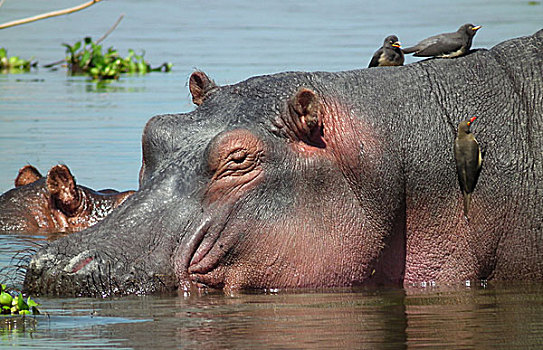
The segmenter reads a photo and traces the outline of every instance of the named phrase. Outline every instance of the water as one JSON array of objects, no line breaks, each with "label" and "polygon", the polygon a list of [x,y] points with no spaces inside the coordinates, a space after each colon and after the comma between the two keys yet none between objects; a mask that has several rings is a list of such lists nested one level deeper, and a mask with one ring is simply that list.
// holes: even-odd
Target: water
[{"label": "water", "polygon": [[473,349],[486,348],[540,348],[543,343],[543,285],[521,285],[503,287],[410,290],[407,294],[402,290],[362,290],[351,292],[327,292],[272,294],[242,294],[228,297],[218,293],[188,296],[135,296],[102,300],[84,298],[74,299],[56,299],[40,298],[42,305],[52,315],[29,318],[25,329],[7,331],[0,318],[0,344],[49,348],[68,346],[79,348],[215,348],[236,349],[259,348],[349,348],[372,349],[429,348]]},{"label": "water", "polygon": [[[136,189],[141,156],[141,131],[152,115],[193,110],[186,82],[193,69],[202,69],[219,84],[235,83],[251,76],[288,70],[335,71],[365,67],[387,34],[397,34],[405,47],[436,33],[452,31],[465,22],[484,25],[474,39],[474,47],[490,47],[506,39],[531,34],[542,28],[543,5],[526,1],[478,1],[468,0],[439,3],[423,1],[362,2],[358,1],[265,2],[245,1],[234,2],[210,0],[194,2],[116,0],[101,2],[79,13],[0,31],[0,45],[7,48],[9,54],[28,58],[34,55],[43,65],[64,57],[63,42],[72,43],[88,35],[97,40],[123,12],[126,16],[118,28],[104,41],[104,46],[116,46],[124,56],[128,48],[145,49],[147,59],[154,67],[166,61],[174,63],[173,73],[129,77],[101,86],[80,77],[67,77],[63,69],[52,71],[42,68],[29,74],[0,75],[0,193],[10,189],[19,168],[29,162],[45,173],[56,163],[68,164],[79,183],[94,188]],[[343,347],[348,348],[411,348],[443,346],[453,348],[538,348],[543,344],[543,286],[538,284],[518,285],[491,285],[484,288],[477,285],[450,288],[441,286],[404,290],[371,290],[265,294],[168,296],[145,296],[108,299],[37,299],[49,315],[25,320],[0,318],[0,347],[12,345],[42,348],[148,348],[152,347],[273,348]],[[0,9],[1,22],[77,5],[81,1],[61,0],[39,2],[26,0],[8,1]],[[52,237],[4,235],[0,237],[0,268],[12,265],[15,252]],[[20,283],[21,275],[11,268],[11,278]],[[409,56],[406,63],[417,60]]]}]

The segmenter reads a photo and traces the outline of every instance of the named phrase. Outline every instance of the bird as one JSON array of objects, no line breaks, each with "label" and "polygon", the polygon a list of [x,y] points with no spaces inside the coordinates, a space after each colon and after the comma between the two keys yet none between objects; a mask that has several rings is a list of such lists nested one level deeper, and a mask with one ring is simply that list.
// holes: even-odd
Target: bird
[{"label": "bird", "polygon": [[414,53],[414,56],[421,57],[428,57],[451,58],[458,57],[468,53],[471,47],[473,38],[477,31],[483,26],[475,26],[469,23],[461,26],[456,32],[440,34],[424,39],[414,46],[403,49],[403,53],[406,54]]},{"label": "bird", "polygon": [[384,38],[383,46],[376,51],[373,56],[368,67],[368,68],[380,66],[399,66],[403,65],[404,61],[404,57],[403,53],[401,49],[401,45],[396,35],[391,35]]},{"label": "bird", "polygon": [[458,125],[457,134],[454,145],[454,152],[459,184],[463,195],[464,203],[464,215],[467,219],[470,206],[471,198],[471,194],[474,190],[482,167],[483,158],[477,141],[471,132],[470,127],[477,117],[473,117],[469,120],[461,121]]}]

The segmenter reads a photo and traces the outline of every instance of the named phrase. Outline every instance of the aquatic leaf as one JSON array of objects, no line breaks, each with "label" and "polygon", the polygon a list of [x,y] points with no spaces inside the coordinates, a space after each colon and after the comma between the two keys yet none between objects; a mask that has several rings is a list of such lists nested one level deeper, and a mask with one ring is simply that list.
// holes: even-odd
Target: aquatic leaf
[{"label": "aquatic leaf", "polygon": [[85,51],[82,56],[80,63],[80,67],[83,68],[88,65],[89,60],[90,62],[91,56],[91,52],[89,51]]},{"label": "aquatic leaf", "polygon": [[72,49],[73,51],[71,52],[76,52],[80,48],[82,44],[81,41],[79,41],[75,43]]},{"label": "aquatic leaf", "polygon": [[20,293],[17,298],[17,307],[19,311],[24,310],[28,310],[29,308],[27,304],[24,300],[24,299],[21,293]]},{"label": "aquatic leaf", "polygon": [[[4,284],[0,284],[1,288],[0,291],[5,291],[7,286]],[[5,53],[5,50],[3,48],[1,49],[0,50],[4,50]]]},{"label": "aquatic leaf", "polygon": [[141,73],[146,73],[147,69],[146,71],[146,65],[142,62],[138,62],[138,71]]},{"label": "aquatic leaf", "polygon": [[[5,48],[0,48],[0,58],[8,57],[7,56],[7,52]],[[5,289],[5,285],[2,285],[2,288]]]},{"label": "aquatic leaf", "polygon": [[11,306],[13,301],[13,300],[12,296],[8,293],[5,292],[1,292],[0,297],[0,305]]},{"label": "aquatic leaf", "polygon": [[22,315],[30,315],[31,313],[31,311],[29,310],[19,310],[19,314]]},{"label": "aquatic leaf", "polygon": [[74,51],[72,46],[68,44],[64,43],[62,43],[62,46],[65,46],[68,53],[69,52],[73,54]]},{"label": "aquatic leaf", "polygon": [[27,305],[30,307],[28,308],[39,306],[39,304],[37,303],[28,296],[27,301]]}]

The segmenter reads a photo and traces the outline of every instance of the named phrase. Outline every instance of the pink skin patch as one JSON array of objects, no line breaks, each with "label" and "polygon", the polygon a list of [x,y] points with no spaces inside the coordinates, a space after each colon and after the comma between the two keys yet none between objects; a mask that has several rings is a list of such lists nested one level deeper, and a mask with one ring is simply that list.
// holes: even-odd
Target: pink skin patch
[{"label": "pink skin patch", "polygon": [[77,272],[83,268],[87,265],[92,261],[93,261],[93,257],[87,257],[87,258],[78,263],[72,270],[72,273],[76,273]]},{"label": "pink skin patch", "polygon": [[[374,264],[384,244],[382,240],[386,232],[372,233],[376,223],[368,219],[377,215],[366,216],[370,209],[363,210],[349,187],[349,183],[369,182],[379,177],[375,175],[382,160],[382,146],[373,127],[354,114],[351,109],[336,101],[326,101],[329,105],[322,107],[322,142],[315,145],[299,140],[289,143],[301,170],[312,160],[330,168],[329,181],[322,184],[323,188],[317,195],[324,197],[321,204],[306,205],[313,200],[312,193],[302,180],[299,188],[292,190],[302,196],[298,200],[299,207],[293,209],[296,215],[287,216],[270,226],[264,221],[259,220],[251,221],[244,217],[247,221],[237,227],[230,223],[227,231],[219,227],[221,237],[213,230],[212,236],[208,230],[205,239],[199,242],[188,268],[192,281],[211,286],[225,285],[233,289],[246,287],[255,288],[266,288],[271,286],[290,287],[343,286],[377,283],[380,279],[388,281],[386,268]],[[234,177],[230,182],[216,175],[212,179],[223,184],[212,183],[207,192],[209,203],[230,202],[253,188],[263,177],[255,181],[247,174]],[[231,242],[226,242],[225,236],[246,230],[259,232],[258,239],[235,240],[234,262],[226,267],[216,269],[223,250],[217,247],[219,240],[231,249]],[[241,138],[238,130],[236,137],[223,138],[217,153],[212,159],[228,159],[228,144],[235,145],[242,139],[244,146],[258,144],[253,136],[241,134]],[[211,169],[221,169],[220,161],[216,161]],[[399,278],[395,270],[390,273],[396,282]],[[362,177],[345,180],[345,175]],[[301,172],[311,178],[311,164],[308,172]],[[360,245],[360,239],[365,239],[368,244]],[[350,252],[346,258],[337,258],[344,256],[346,251]],[[245,181],[240,181],[241,176],[247,176]],[[287,128],[293,123],[285,122]],[[342,213],[343,217],[338,219],[338,213]],[[245,184],[239,188],[234,185]],[[285,236],[284,232],[292,233]],[[323,258],[323,251],[327,252]]]},{"label": "pink skin patch", "polygon": [[366,156],[371,158],[365,161],[363,165],[366,172],[372,172],[374,166],[380,160],[382,151],[380,141],[375,131],[372,126],[364,122],[357,116],[353,115],[349,107],[338,101],[328,98],[323,105],[323,120],[322,118],[323,135],[322,140],[325,147],[317,147],[309,145],[303,141],[293,142],[292,145],[294,149],[300,156],[307,157],[321,157],[329,159],[340,165],[344,169],[359,169],[361,160],[359,156],[361,147],[363,144]]}]

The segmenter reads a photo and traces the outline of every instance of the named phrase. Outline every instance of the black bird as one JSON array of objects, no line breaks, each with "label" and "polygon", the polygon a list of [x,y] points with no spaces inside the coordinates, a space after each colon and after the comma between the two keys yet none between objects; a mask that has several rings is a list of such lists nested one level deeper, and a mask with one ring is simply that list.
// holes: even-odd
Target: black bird
[{"label": "black bird", "polygon": [[458,130],[454,145],[454,151],[456,163],[458,179],[464,199],[464,214],[467,219],[471,198],[471,194],[474,190],[477,182],[482,165],[482,155],[477,141],[470,130],[470,126],[476,118],[475,116],[468,121],[461,121],[458,126]]},{"label": "black bird", "polygon": [[417,45],[402,50],[406,54],[414,53],[414,56],[421,57],[434,57],[449,58],[458,57],[468,53],[471,47],[473,38],[481,26],[475,26],[472,24],[464,24],[455,32],[436,35],[420,41]]},{"label": "black bird", "polygon": [[396,35],[390,35],[385,38],[384,42],[382,47],[377,50],[374,54],[370,63],[368,67],[387,66],[399,66],[403,65],[404,61],[404,57],[403,53],[401,49],[401,45]]}]

